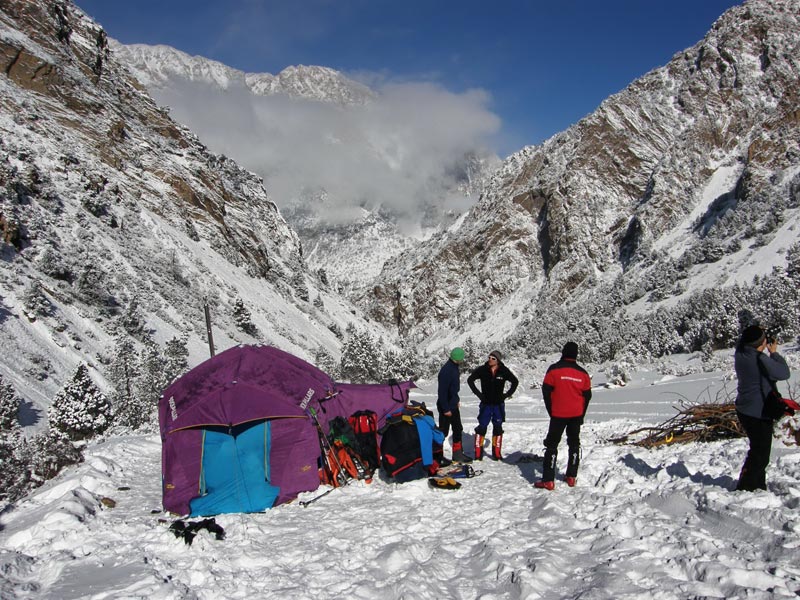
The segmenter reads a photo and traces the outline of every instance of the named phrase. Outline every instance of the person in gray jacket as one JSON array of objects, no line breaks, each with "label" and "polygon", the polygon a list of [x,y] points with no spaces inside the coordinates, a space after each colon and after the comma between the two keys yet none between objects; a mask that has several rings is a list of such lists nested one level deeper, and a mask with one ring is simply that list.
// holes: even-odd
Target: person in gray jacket
[{"label": "person in gray jacket", "polygon": [[[747,491],[766,490],[766,469],[769,463],[775,420],[765,412],[765,399],[775,386],[775,382],[789,379],[790,371],[785,359],[777,352],[777,339],[768,339],[764,331],[760,326],[752,325],[743,330],[734,356],[735,368],[738,381],[735,405],[738,418],[749,440],[749,448],[735,490]],[[765,348],[770,354],[764,354]]]}]

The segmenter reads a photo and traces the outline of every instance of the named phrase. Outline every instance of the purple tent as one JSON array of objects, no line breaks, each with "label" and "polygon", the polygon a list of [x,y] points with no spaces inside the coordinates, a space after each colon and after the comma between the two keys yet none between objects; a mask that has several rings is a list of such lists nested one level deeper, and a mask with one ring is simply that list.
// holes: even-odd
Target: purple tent
[{"label": "purple tent", "polygon": [[164,509],[177,514],[205,515],[229,512],[256,512],[293,499],[301,492],[313,490],[319,486],[318,460],[321,454],[319,435],[309,411],[314,409],[325,433],[329,431],[328,422],[336,416],[347,417],[359,410],[371,410],[377,413],[380,427],[389,413],[405,405],[413,382],[379,385],[336,384],[327,374],[299,358],[273,347],[265,346],[238,346],[225,351],[199,365],[174,382],[164,393],[159,404],[159,418],[162,443],[162,483]]}]

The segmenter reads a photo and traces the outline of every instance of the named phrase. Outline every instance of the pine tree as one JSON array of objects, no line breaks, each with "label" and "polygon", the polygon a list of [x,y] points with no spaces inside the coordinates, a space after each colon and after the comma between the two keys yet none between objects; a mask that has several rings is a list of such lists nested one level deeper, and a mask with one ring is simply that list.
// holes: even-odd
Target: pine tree
[{"label": "pine tree", "polygon": [[107,373],[108,378],[114,389],[112,397],[116,422],[121,425],[134,428],[138,428],[142,423],[143,404],[138,395],[138,387],[137,382],[140,376],[140,366],[134,343],[127,335],[121,334],[117,338],[111,361]]},{"label": "pine tree", "polygon": [[20,451],[24,441],[17,426],[12,429],[0,430],[0,479],[0,500],[11,502],[22,496],[26,492],[30,478],[27,461]]},{"label": "pine tree", "polygon": [[47,316],[53,313],[53,305],[45,294],[41,282],[37,279],[32,279],[22,294],[22,302],[28,317],[32,321],[38,316]]},{"label": "pine tree", "polygon": [[12,386],[4,383],[2,376],[0,376],[0,500],[12,502],[23,495],[27,490],[30,477],[27,461],[21,452],[24,442],[18,422],[18,415],[20,400]]},{"label": "pine tree", "polygon": [[56,395],[48,413],[51,428],[64,433],[70,440],[81,440],[103,432],[110,424],[112,415],[110,403],[91,380],[86,364],[80,364],[71,378]]},{"label": "pine tree", "polygon": [[184,335],[179,337],[174,337],[166,342],[164,353],[165,365],[165,379],[166,385],[170,384],[177,378],[185,373],[188,369],[188,358],[189,354],[188,345],[188,337]]},{"label": "pine tree", "polygon": [[252,317],[250,311],[245,305],[242,299],[237,297],[234,303],[233,313],[234,321],[238,329],[250,335],[255,336],[258,331],[252,321]]},{"label": "pine tree", "polygon": [[375,340],[366,332],[362,332],[348,326],[348,331],[352,331],[346,339],[342,347],[342,355],[339,368],[341,378],[357,383],[378,382],[384,378],[383,356]]},{"label": "pine tree", "polygon": [[167,386],[166,361],[157,344],[151,340],[147,340],[140,353],[139,360],[139,376],[136,382],[136,391],[138,424],[135,420],[132,426],[136,427],[147,424],[153,419],[158,402],[162,392]]},{"label": "pine tree", "polygon": [[4,382],[2,375],[0,375],[0,431],[14,431],[18,426],[18,414],[20,403],[20,399],[12,386]]},{"label": "pine tree", "polygon": [[38,485],[54,477],[66,466],[79,463],[83,458],[81,452],[68,438],[64,433],[53,429],[40,433],[21,445],[19,454],[20,458],[27,466],[31,483]]},{"label": "pine tree", "polygon": [[391,350],[386,351],[384,355],[385,373],[385,378],[391,378],[404,380],[416,374],[418,369],[416,358],[416,354],[412,352],[409,349],[405,348],[399,351]]},{"label": "pine tree", "polygon": [[140,308],[138,299],[134,297],[128,301],[119,317],[118,322],[124,331],[133,336],[139,338],[143,334],[145,327],[145,319]]},{"label": "pine tree", "polygon": [[314,353],[314,363],[318,368],[326,373],[330,376],[335,379],[339,377],[337,365],[335,359],[328,351],[321,347],[319,347]]}]

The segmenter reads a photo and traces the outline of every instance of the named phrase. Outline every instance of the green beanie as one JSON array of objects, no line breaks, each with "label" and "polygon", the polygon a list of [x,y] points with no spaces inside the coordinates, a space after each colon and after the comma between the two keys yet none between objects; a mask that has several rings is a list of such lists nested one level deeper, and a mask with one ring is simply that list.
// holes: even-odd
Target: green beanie
[{"label": "green beanie", "polygon": [[460,347],[454,347],[450,353],[450,359],[456,362],[460,362],[464,360],[465,356],[465,351]]}]

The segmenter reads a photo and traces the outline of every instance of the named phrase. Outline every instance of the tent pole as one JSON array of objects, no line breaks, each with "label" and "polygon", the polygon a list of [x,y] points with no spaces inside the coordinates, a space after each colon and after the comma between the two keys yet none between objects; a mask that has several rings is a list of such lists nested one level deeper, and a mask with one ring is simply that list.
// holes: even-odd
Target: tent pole
[{"label": "tent pole", "polygon": [[210,356],[214,358],[215,352],[211,322],[210,309],[206,296],[203,297],[203,302],[206,324],[208,342],[209,344]]}]

